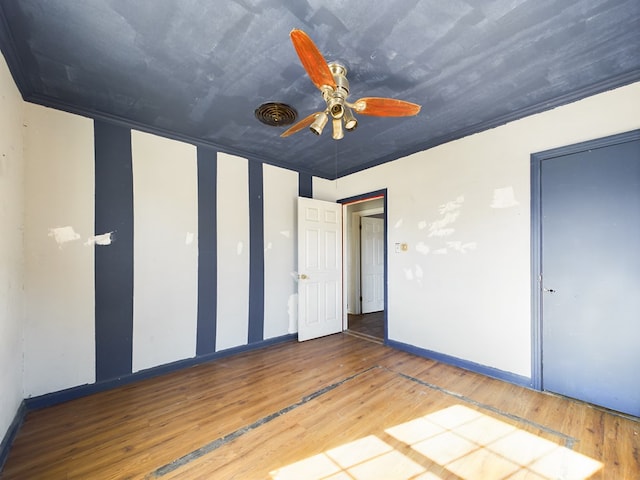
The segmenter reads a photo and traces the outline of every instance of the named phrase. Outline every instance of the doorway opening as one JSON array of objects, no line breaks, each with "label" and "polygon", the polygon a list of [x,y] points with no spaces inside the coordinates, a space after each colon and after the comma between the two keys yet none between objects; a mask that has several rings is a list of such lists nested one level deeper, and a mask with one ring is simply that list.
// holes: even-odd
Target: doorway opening
[{"label": "doorway opening", "polygon": [[379,343],[385,343],[387,336],[387,324],[386,307],[387,303],[386,280],[386,190],[347,199],[343,201],[344,249],[344,329],[346,333]]}]

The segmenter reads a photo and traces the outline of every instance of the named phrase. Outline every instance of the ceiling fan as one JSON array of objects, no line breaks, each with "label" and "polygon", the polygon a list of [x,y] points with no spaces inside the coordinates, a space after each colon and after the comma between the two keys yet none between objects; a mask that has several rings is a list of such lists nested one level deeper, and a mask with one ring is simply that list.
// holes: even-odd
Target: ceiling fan
[{"label": "ceiling fan", "polygon": [[338,140],[344,137],[344,130],[351,131],[357,127],[357,120],[353,113],[373,116],[392,117],[412,116],[417,114],[422,106],[409,102],[390,98],[370,97],[361,98],[352,103],[346,101],[349,94],[349,84],[346,77],[347,69],[342,65],[336,62],[328,64],[310,37],[303,30],[295,29],[290,32],[291,40],[303,66],[312,81],[321,92],[326,105],[325,110],[311,114],[282,133],[280,137],[287,137],[307,127],[316,135],[320,135],[327,122],[331,119],[333,128],[333,139]]}]

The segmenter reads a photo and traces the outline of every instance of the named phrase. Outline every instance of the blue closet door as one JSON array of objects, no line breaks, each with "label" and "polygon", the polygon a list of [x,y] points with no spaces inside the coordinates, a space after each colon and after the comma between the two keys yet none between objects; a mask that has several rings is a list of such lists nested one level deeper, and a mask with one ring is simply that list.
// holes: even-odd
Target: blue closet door
[{"label": "blue closet door", "polygon": [[547,390],[640,417],[640,139],[546,159],[541,162],[541,176],[542,372],[542,388]]}]

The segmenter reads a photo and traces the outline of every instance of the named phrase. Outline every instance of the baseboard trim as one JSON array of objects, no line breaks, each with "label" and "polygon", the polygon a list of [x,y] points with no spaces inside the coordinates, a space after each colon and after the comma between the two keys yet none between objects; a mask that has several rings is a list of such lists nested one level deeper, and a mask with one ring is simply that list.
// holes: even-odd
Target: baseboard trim
[{"label": "baseboard trim", "polygon": [[386,343],[387,346],[400,350],[425,358],[438,361],[444,363],[470,371],[528,388],[532,388],[532,379],[527,377],[523,376],[466,360],[460,358],[437,352],[401,342],[389,339]]},{"label": "baseboard trim", "polygon": [[2,472],[10,450],[14,440],[26,416],[28,410],[24,399],[20,404],[13,419],[0,444],[0,473]]},{"label": "baseboard trim", "polygon": [[27,411],[37,410],[112,389],[121,386],[133,383],[209,362],[235,355],[265,348],[274,345],[297,340],[297,334],[290,334],[272,338],[249,344],[231,348],[174,362],[143,370],[116,378],[90,384],[86,384],[38,396],[25,399],[24,403]]}]

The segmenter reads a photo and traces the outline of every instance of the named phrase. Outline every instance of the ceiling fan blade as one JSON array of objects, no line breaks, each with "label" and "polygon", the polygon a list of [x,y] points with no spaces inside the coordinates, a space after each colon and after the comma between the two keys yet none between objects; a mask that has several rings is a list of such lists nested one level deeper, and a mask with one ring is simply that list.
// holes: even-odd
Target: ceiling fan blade
[{"label": "ceiling fan blade", "polygon": [[374,97],[365,97],[356,101],[352,106],[357,113],[366,115],[375,116],[396,117],[417,115],[421,108],[421,106],[410,102],[388,98]]},{"label": "ceiling fan blade", "polygon": [[282,138],[287,137],[295,133],[308,127],[312,124],[316,117],[318,115],[323,112],[315,112],[292,126],[280,135]]},{"label": "ceiling fan blade", "polygon": [[336,87],[335,81],[326,61],[315,44],[307,34],[303,31],[298,29],[293,29],[290,34],[291,40],[303,66],[310,78],[320,91],[325,84],[334,88]]}]

